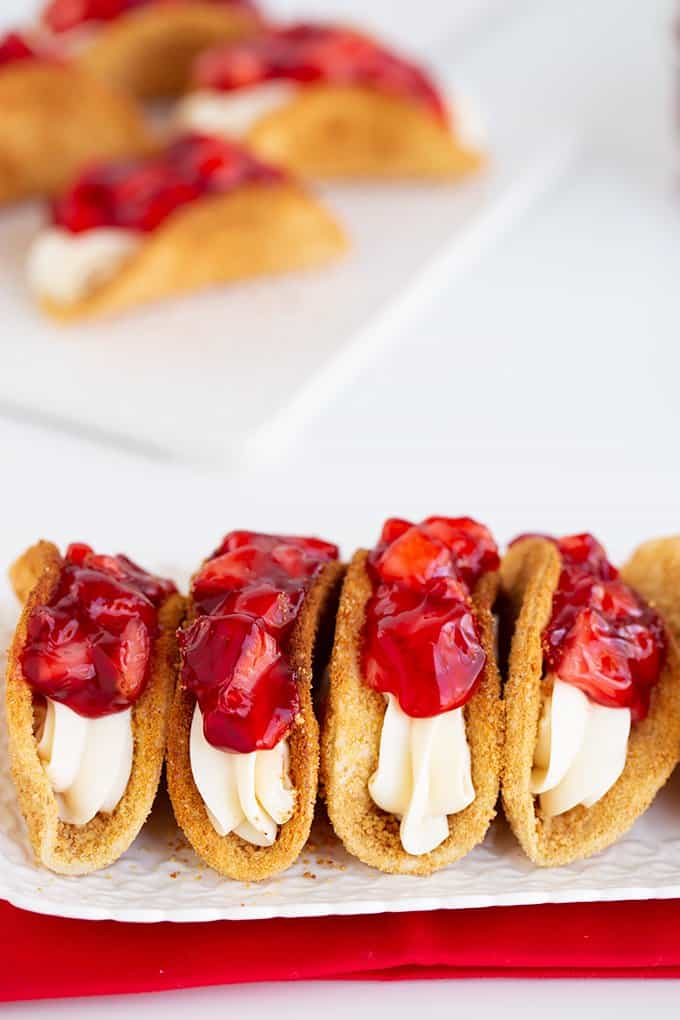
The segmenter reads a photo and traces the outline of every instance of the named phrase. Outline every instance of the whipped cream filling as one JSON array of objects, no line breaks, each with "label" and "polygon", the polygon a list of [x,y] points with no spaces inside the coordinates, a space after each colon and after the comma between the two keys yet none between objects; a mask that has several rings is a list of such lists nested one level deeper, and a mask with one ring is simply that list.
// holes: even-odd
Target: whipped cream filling
[{"label": "whipped cream filling", "polygon": [[142,241],[142,236],[135,231],[113,228],[96,228],[76,235],[57,227],[51,227],[39,234],[32,246],[28,256],[27,269],[29,286],[40,297],[66,304],[75,302],[87,296],[99,286],[111,279],[128,259],[135,253]]},{"label": "whipped cream filling", "polygon": [[386,694],[387,704],[381,732],[378,767],[369,781],[369,793],[378,807],[400,818],[400,837],[403,849],[414,857],[430,852],[443,842],[449,834],[448,816],[461,811],[474,801],[475,793],[471,776],[471,762],[462,707],[430,718],[411,718],[402,711],[395,695]]},{"label": "whipped cream filling", "polygon": [[555,817],[580,804],[588,809],[601,799],[619,778],[625,766],[632,714],[627,708],[608,708],[592,701],[579,689],[555,678],[551,694],[544,699],[540,718],[530,786],[531,793],[540,797],[541,810],[546,817]]},{"label": "whipped cream filling", "polygon": [[291,818],[295,807],[296,795],[290,780],[288,740],[283,739],[273,749],[242,754],[229,752],[213,746],[205,739],[201,709],[197,702],[193,715],[190,736],[190,763],[195,784],[205,804],[209,819],[218,835],[225,836],[232,832],[253,845],[267,847],[275,842],[279,827]]},{"label": "whipped cream filling", "polygon": [[292,82],[281,80],[263,82],[231,91],[201,90],[186,97],[179,105],[176,117],[179,126],[186,130],[238,139],[245,137],[253,126],[266,115],[288,105],[298,92],[299,86]]},{"label": "whipped cream filling", "polygon": [[47,699],[44,720],[38,734],[38,754],[56,797],[59,817],[62,821],[79,826],[85,825],[100,812],[112,814],[125,792],[132,771],[133,756],[132,709],[98,718],[85,718],[61,703]]}]

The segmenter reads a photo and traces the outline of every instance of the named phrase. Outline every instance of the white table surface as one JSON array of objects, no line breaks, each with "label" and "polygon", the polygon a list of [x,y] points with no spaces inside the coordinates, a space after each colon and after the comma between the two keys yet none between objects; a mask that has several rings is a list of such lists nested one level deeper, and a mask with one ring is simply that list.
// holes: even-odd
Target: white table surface
[{"label": "white table surface", "polygon": [[[618,51],[616,24],[612,25],[612,51],[603,56],[602,95],[595,96],[593,117],[575,171],[470,273],[458,279],[306,427],[304,436],[272,464],[230,475],[201,473],[98,443],[96,435],[80,439],[36,428],[20,411],[0,421],[0,483],[4,495],[0,539],[2,563],[40,532],[62,541],[81,534],[96,544],[99,533],[141,559],[164,555],[177,528],[191,529],[197,560],[211,539],[234,524],[233,513],[249,513],[245,526],[324,531],[325,524],[341,520],[345,547],[372,540],[384,516],[466,511],[490,522],[502,542],[520,529],[592,530],[604,536],[615,559],[624,556],[641,538],[680,531],[680,474],[677,467],[680,289],[680,194],[671,143],[668,83],[670,0],[645,3],[620,0],[620,17],[637,17],[641,27],[635,48]],[[3,1016],[59,1017],[132,1015],[213,1017],[237,1009],[252,1018],[301,1015],[411,1017],[416,1009],[438,1018],[467,1007],[478,1017],[628,1017],[677,1015],[678,982],[474,982],[380,984],[313,983],[236,987],[119,999],[5,1006]],[[467,32],[484,29],[478,11],[494,5],[463,4]],[[571,0],[582,15],[587,0]],[[433,41],[421,30],[419,45]],[[400,16],[414,6],[399,3]]]}]

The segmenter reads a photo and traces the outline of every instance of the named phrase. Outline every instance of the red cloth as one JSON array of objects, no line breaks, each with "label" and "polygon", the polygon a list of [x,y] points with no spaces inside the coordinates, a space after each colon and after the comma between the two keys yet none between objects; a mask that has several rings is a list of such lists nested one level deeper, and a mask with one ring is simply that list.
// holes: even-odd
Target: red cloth
[{"label": "red cloth", "polygon": [[576,904],[312,919],[144,925],[78,921],[33,915],[0,902],[0,929],[3,938],[0,1001],[69,996],[137,992],[243,982],[328,978],[401,979],[405,978],[611,976],[680,977],[680,901]]}]

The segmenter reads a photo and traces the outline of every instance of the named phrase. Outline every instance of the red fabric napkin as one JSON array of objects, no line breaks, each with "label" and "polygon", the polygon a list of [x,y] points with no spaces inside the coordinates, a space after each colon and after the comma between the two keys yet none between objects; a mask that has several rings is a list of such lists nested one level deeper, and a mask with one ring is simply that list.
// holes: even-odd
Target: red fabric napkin
[{"label": "red fabric napkin", "polygon": [[0,972],[0,1001],[149,991],[243,982],[329,978],[396,980],[409,978],[611,976],[680,977],[680,901],[573,904],[309,919],[145,925],[77,921],[30,914],[0,902],[2,965]]}]

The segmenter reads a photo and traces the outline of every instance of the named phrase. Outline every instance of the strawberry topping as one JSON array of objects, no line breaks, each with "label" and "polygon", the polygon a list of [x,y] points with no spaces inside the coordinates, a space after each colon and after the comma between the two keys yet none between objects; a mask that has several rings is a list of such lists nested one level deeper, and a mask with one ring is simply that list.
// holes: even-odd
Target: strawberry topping
[{"label": "strawberry topping", "polygon": [[10,64],[29,60],[42,59],[43,55],[39,53],[32,43],[28,42],[25,37],[15,32],[11,32],[0,38],[0,67]]},{"label": "strawberry topping", "polygon": [[64,704],[81,715],[94,718],[128,709],[140,696],[147,682],[152,641],[157,634],[157,612],[160,605],[176,589],[172,582],[152,576],[125,557],[98,556],[85,544],[73,544],[67,551],[58,586],[49,604],[36,607],[29,616],[26,641],[21,658],[23,676],[36,692]]},{"label": "strawberry topping", "polygon": [[231,532],[194,578],[192,593],[197,616],[192,625],[178,633],[182,660],[182,681],[186,689],[195,694],[201,708],[205,738],[215,747],[241,753],[272,748],[286,735],[300,709],[297,677],[288,657],[288,642],[308,589],[326,564],[339,558],[337,546],[312,538],[276,536],[245,531]]},{"label": "strawberry topping", "polygon": [[228,141],[191,133],[175,141],[162,152],[151,157],[96,166],[86,170],[67,192],[54,202],[52,209],[54,223],[74,234],[101,227],[112,227],[147,232],[153,231],[179,207],[208,195],[228,193],[245,184],[278,182],[283,176],[281,171],[260,162],[239,146]]},{"label": "strawberry topping", "polygon": [[462,706],[471,698],[481,681],[486,659],[471,603],[471,591],[483,574],[498,569],[499,559],[496,546],[488,529],[471,519],[431,517],[418,525],[397,518],[385,522],[379,543],[368,558],[368,572],[374,586],[366,608],[362,653],[362,668],[365,681],[373,689],[396,696],[403,711],[413,718],[431,717]]},{"label": "strawberry topping", "polygon": [[[43,21],[52,31],[58,33],[67,31],[85,23],[113,21],[122,15],[141,7],[165,4],[190,4],[193,0],[52,0],[45,9],[43,15]],[[255,11],[255,4],[250,0],[203,0],[201,1]]]},{"label": "strawberry topping", "polygon": [[636,592],[621,580],[615,567],[608,561],[605,551],[592,535],[581,534],[558,539],[543,536],[557,545],[562,563],[558,585],[553,597],[551,618],[543,634],[546,667],[564,681],[584,691],[593,702],[609,707],[631,708],[633,722],[639,721],[647,715],[652,689],[658,681],[666,657],[666,633],[662,619]]},{"label": "strawberry topping", "polygon": [[277,79],[285,79],[304,84],[323,82],[339,85],[357,85],[372,88],[422,105],[444,122],[447,117],[446,107],[438,91],[422,69],[393,53],[368,36],[348,28],[319,24],[298,23],[285,28],[275,28],[253,38],[219,47],[204,54],[198,59],[195,70],[195,81],[198,87],[227,91]]}]

